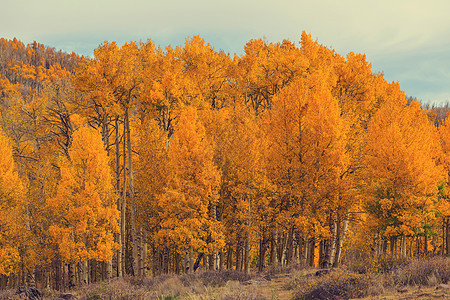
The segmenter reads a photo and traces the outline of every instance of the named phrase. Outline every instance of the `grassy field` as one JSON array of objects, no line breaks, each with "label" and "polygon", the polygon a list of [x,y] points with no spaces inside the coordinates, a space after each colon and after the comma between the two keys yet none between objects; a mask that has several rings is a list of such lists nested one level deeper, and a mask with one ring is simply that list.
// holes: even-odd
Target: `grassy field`
[{"label": "grassy field", "polygon": [[[354,270],[352,266],[337,269],[327,270],[321,274],[315,269],[302,269],[295,267],[272,269],[260,274],[247,274],[229,270],[220,272],[210,271],[179,275],[165,275],[156,277],[138,278],[127,277],[89,285],[67,292],[65,296],[55,291],[45,290],[41,291],[45,299],[56,299],[62,296],[66,299],[70,299],[69,293],[77,299],[218,299],[226,300],[245,299],[358,299],[450,299],[450,258],[436,257],[417,261],[407,261],[375,262],[366,265],[367,270]],[[14,290],[0,292],[0,299],[24,299],[24,296],[16,295]],[[374,270],[372,265],[377,266],[383,266]]]}]

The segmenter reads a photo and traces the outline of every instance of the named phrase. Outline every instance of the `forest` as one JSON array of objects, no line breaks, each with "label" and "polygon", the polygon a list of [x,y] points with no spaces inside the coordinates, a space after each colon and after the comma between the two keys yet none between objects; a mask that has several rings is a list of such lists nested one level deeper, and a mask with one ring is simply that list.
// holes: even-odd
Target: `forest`
[{"label": "forest", "polygon": [[151,41],[126,43],[104,42],[95,49],[93,58],[62,52],[35,42],[27,45],[18,40],[0,39],[0,289],[31,285],[59,290],[117,277],[189,273],[204,270],[262,271],[268,267],[295,264],[325,268],[346,263],[356,257],[421,257],[429,255],[450,256],[450,203],[448,191],[450,166],[450,124],[446,123],[447,107],[426,107],[402,91],[398,82],[387,82],[382,73],[373,72],[364,54],[349,53],[344,57],[303,32],[299,41],[268,42],[265,38],[247,41],[242,55],[230,55],[216,49],[198,36],[187,38],[184,45],[162,48]]}]

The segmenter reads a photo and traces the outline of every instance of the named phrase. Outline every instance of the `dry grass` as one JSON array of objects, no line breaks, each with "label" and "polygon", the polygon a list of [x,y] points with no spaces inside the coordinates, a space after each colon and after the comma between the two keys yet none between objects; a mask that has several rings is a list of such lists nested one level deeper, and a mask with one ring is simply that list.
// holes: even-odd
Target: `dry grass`
[{"label": "dry grass", "polygon": [[[224,271],[209,271],[190,274],[177,275],[163,275],[155,277],[140,278],[126,277],[119,279],[114,279],[108,282],[92,284],[80,288],[74,291],[74,295],[82,299],[92,300],[95,299],[213,299],[222,299],[219,297],[229,297],[227,299],[265,299],[257,296],[253,297],[251,292],[245,291],[242,289],[231,289],[227,288],[229,282],[234,282],[238,285],[242,282],[250,280],[252,276],[245,273],[239,272],[232,270]],[[223,292],[217,293],[216,289],[222,287]]]},{"label": "dry grass", "polygon": [[359,258],[354,258],[345,263],[345,267],[352,272],[362,274],[368,274],[390,273],[411,263],[411,259],[407,258],[396,258],[388,257],[382,258],[382,257],[375,259],[368,257],[361,257]]},{"label": "dry grass", "polygon": [[9,289],[7,290],[0,290],[0,300],[13,299],[18,299],[18,296],[17,298],[13,298],[15,297],[15,290]]},{"label": "dry grass", "polygon": [[[435,257],[406,263],[401,261],[376,261],[362,274],[350,269],[336,269],[327,274],[320,276],[315,276],[316,270],[312,269],[299,269],[299,267],[278,268],[270,269],[267,273],[250,275],[232,270],[220,271],[210,271],[179,275],[166,275],[142,278],[126,277],[81,287],[70,292],[80,299],[188,299],[193,300],[216,299],[228,300],[235,299],[345,299],[367,297],[371,299],[411,299],[431,297],[450,298],[450,258]],[[0,299],[20,299],[13,290],[0,291]],[[43,290],[44,299],[56,299],[61,293],[49,290]]]},{"label": "dry grass", "polygon": [[281,264],[278,264],[270,266],[265,270],[265,273],[269,275],[269,276],[281,274],[291,274],[299,272],[303,272],[306,270],[312,270],[313,268],[309,266],[302,264],[291,264],[283,266]]},{"label": "dry grass", "polygon": [[240,283],[235,281],[231,281],[227,283],[227,284],[220,299],[223,300],[263,300],[267,299],[256,287],[252,287],[244,286]]},{"label": "dry grass", "polygon": [[439,284],[447,284],[450,280],[450,258],[438,257],[431,258],[413,261],[407,265],[397,269],[389,274],[390,282],[398,286],[413,286],[417,285],[426,286],[435,286]]},{"label": "dry grass", "polygon": [[223,286],[230,281],[245,282],[253,278],[255,276],[243,272],[239,272],[234,270],[225,270],[223,271],[208,271],[196,273],[184,274],[179,276],[181,280],[185,286],[190,286],[192,282],[196,282],[200,281],[206,286],[211,286],[215,287],[219,286]]},{"label": "dry grass", "polygon": [[295,279],[296,283],[291,283],[290,286],[297,285],[296,292],[294,299],[346,299],[359,298],[378,295],[383,291],[382,285],[375,279],[371,276],[366,274],[360,274],[352,273],[346,270],[340,269],[336,269],[328,274],[321,276],[306,276]]},{"label": "dry grass", "polygon": [[[287,284],[285,288],[297,290],[294,299],[345,299],[369,297],[370,299],[380,297],[384,299],[411,299],[431,297],[447,297],[450,290],[448,283],[450,279],[450,258],[438,257],[434,257],[420,260],[410,261],[402,259],[395,260],[391,259],[380,260],[369,262],[364,269],[356,268],[359,264],[350,265],[351,270],[347,269],[335,270],[324,276],[319,277],[315,276],[304,276],[296,277]],[[426,292],[422,290],[427,288]]]}]

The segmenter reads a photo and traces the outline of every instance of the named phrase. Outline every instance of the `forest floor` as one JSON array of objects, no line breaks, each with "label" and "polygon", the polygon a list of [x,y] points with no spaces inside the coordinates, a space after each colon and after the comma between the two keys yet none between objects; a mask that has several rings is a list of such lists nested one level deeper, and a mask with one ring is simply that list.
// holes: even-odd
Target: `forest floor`
[{"label": "forest floor", "polygon": [[[424,260],[399,263],[384,264],[382,272],[362,272],[351,266],[331,270],[303,269],[296,267],[270,269],[263,273],[256,273],[246,274],[232,270],[218,271],[202,271],[191,274],[173,275],[139,278],[129,277],[91,284],[63,293],[50,290],[42,290],[43,299],[163,299],[187,299],[198,300],[203,299],[240,300],[247,299],[251,300],[276,299],[380,299],[450,299],[450,258],[438,257]],[[15,295],[15,290],[0,291],[0,299],[27,299],[22,295]],[[69,294],[75,297],[70,298]]]}]

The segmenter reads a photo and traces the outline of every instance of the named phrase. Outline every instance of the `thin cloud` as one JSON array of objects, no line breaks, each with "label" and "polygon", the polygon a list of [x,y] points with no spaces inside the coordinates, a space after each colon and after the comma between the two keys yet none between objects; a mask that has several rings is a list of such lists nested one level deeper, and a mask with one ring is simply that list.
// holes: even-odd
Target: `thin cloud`
[{"label": "thin cloud", "polygon": [[[231,53],[243,53],[245,43],[252,38],[266,37],[271,41],[277,42],[286,39],[298,42],[302,29],[312,34],[321,43],[334,49],[343,56],[350,51],[365,53],[376,71],[384,71],[386,77],[399,82],[407,94],[422,98],[433,98],[433,87],[436,98],[450,90],[447,79],[450,63],[443,57],[448,53],[447,38],[450,34],[450,21],[447,16],[450,9],[450,1],[392,0],[371,1],[349,0],[336,1],[332,0],[304,1],[285,0],[273,1],[264,0],[256,1],[220,0],[216,1],[196,0],[187,1],[179,0],[154,1],[150,0],[80,0],[76,1],[62,0],[15,0],[2,3],[2,17],[0,21],[0,35],[6,38],[16,37],[26,43],[35,40],[65,51],[72,51],[89,56],[99,44],[106,40],[122,43],[132,40],[145,41],[149,38],[162,46],[182,44],[187,37],[199,34],[216,48]],[[430,50],[437,49],[437,53]]]}]

